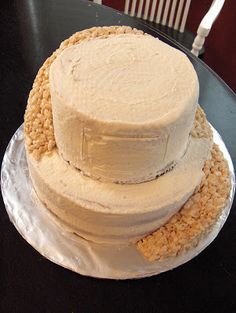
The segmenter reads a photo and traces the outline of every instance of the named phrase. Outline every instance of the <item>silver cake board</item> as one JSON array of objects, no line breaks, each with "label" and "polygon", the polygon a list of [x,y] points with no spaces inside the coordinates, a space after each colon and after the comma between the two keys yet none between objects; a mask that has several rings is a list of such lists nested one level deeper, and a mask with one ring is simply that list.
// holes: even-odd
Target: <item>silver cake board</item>
[{"label": "silver cake board", "polygon": [[23,124],[12,137],[7,148],[3,159],[1,173],[1,185],[3,198],[7,212],[11,221],[24,239],[40,253],[46,258],[57,264],[80,274],[99,278],[120,279],[142,278],[158,274],[172,269],[190,260],[196,256],[210,244],[217,236],[225,222],[229,214],[232,205],[235,189],[235,179],[234,170],[231,158],[222,139],[216,130],[212,127],[214,138],[214,142],[218,144],[225,158],[228,162],[230,171],[231,189],[228,200],[219,217],[209,233],[201,239],[197,246],[190,249],[174,257],[159,261],[152,262],[146,261],[142,255],[137,250],[135,244],[122,245],[118,244],[99,244],[88,241],[74,234],[63,227],[49,211],[39,200],[33,188],[29,175],[24,144]]}]

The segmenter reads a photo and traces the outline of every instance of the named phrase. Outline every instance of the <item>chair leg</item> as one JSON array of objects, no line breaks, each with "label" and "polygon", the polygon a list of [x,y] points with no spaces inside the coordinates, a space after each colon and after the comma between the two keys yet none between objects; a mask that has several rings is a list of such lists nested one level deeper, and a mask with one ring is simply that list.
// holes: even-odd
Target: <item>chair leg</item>
[{"label": "chair leg", "polygon": [[205,41],[205,36],[201,36],[199,33],[195,38],[193,44],[192,43],[192,48],[191,52],[196,56],[200,55],[199,54],[199,52],[203,46],[203,45]]},{"label": "chair leg", "polygon": [[219,14],[224,4],[225,0],[214,0],[209,10],[202,20],[199,26],[197,31],[197,35],[193,43],[191,52],[198,57],[199,51],[203,45],[205,39],[208,35],[214,22]]}]

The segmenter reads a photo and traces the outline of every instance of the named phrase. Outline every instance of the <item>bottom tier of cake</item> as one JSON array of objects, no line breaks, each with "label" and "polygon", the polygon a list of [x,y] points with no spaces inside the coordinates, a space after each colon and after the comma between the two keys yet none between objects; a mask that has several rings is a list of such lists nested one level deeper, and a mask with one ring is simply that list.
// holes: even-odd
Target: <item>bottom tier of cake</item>
[{"label": "bottom tier of cake", "polygon": [[123,184],[106,183],[95,180],[85,176],[79,171],[70,165],[61,158],[56,150],[50,156],[44,156],[39,160],[34,159],[31,154],[27,154],[28,163],[30,174],[34,187],[39,198],[53,214],[75,233],[88,240],[99,243],[122,242],[134,242],[157,229],[168,221],[191,196],[199,185],[204,174],[202,170],[203,166],[209,155],[212,143],[211,139],[190,136],[189,145],[187,150],[184,156],[178,164],[170,171],[154,180],[138,184]]}]

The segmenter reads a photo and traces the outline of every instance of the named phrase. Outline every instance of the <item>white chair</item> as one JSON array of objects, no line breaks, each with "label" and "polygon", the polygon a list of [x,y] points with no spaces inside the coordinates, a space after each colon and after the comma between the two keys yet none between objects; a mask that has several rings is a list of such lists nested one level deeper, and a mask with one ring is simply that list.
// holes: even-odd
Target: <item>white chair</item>
[{"label": "white chair", "polygon": [[[177,31],[181,33],[185,32],[185,27],[189,11],[191,0],[146,0],[144,3],[144,0],[125,0],[124,13],[134,17],[141,18],[150,22],[154,22],[158,24],[172,28]],[[197,35],[194,40],[192,44],[192,48],[191,52],[198,57],[199,52],[202,48],[205,41],[205,39],[208,35],[214,22],[219,14],[224,4],[225,0],[214,0],[210,8],[207,13],[202,20],[199,26],[197,31]],[[102,4],[102,0],[92,0],[96,3]],[[200,6],[200,0],[199,3]]]}]

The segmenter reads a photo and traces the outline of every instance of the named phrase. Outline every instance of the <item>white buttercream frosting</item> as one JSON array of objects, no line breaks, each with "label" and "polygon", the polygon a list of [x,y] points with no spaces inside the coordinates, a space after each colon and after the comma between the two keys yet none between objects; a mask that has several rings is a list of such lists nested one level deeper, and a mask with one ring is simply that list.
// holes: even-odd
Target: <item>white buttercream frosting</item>
[{"label": "white buttercream frosting", "polygon": [[157,179],[151,181],[138,184],[118,184],[101,182],[85,176],[79,171],[72,167],[60,157],[56,150],[52,156],[45,156],[39,161],[35,160],[31,155],[27,153],[28,164],[34,187],[39,197],[54,214],[73,231],[79,235],[89,240],[96,242],[132,242],[155,230],[166,222],[172,215],[176,213],[185,202],[192,194],[201,181],[203,175],[202,168],[211,148],[211,140],[195,138],[190,137],[189,147],[180,162],[175,166],[173,170],[161,176]]},{"label": "white buttercream frosting", "polygon": [[130,183],[134,183],[146,181],[153,179],[167,168],[181,159],[187,148],[190,130],[192,126],[198,98],[198,82],[196,74],[190,62],[184,54],[151,36],[126,34],[102,38],[98,38],[72,46],[64,50],[56,59],[50,67],[50,87],[56,143],[60,154],[72,165],[81,170],[84,174],[103,181]]}]

